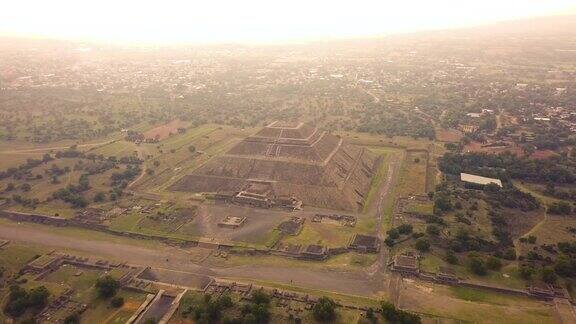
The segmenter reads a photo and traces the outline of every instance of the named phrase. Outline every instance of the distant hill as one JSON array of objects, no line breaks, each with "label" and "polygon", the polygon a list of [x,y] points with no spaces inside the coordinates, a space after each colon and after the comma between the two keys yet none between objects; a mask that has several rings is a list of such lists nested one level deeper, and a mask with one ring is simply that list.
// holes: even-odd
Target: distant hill
[{"label": "distant hill", "polygon": [[569,15],[559,15],[555,16],[539,17],[527,19],[506,21],[477,27],[459,30],[459,32],[464,32],[472,34],[510,35],[527,34],[537,35],[552,34],[567,34],[576,35],[576,14]]}]

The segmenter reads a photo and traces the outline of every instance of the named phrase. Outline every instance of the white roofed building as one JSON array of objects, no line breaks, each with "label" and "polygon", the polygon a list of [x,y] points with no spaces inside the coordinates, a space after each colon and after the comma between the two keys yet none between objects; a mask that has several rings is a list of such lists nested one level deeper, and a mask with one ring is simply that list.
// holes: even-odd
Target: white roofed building
[{"label": "white roofed building", "polygon": [[498,185],[499,187],[503,187],[502,186],[501,180],[497,179],[480,176],[471,174],[463,173],[461,173],[460,176],[462,182],[478,185],[484,186],[492,183]]}]

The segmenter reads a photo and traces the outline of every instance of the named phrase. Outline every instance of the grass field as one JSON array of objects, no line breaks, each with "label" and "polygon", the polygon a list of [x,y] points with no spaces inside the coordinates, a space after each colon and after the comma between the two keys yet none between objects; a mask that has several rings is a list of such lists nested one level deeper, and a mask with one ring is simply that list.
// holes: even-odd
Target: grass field
[{"label": "grass field", "polygon": [[363,209],[363,213],[366,213],[372,205],[377,197],[380,187],[387,174],[389,167],[389,163],[390,155],[399,152],[395,149],[374,147],[369,147],[370,151],[382,156],[382,162],[371,182],[370,188],[366,196]]},{"label": "grass field", "polygon": [[526,297],[505,295],[459,287],[451,287],[411,281],[405,281],[402,296],[400,300],[400,307],[421,313],[448,319],[454,322],[487,323],[555,323],[554,310],[551,305]]},{"label": "grass field", "polygon": [[[151,240],[142,240],[134,239],[118,236],[96,231],[72,227],[56,227],[30,223],[17,223],[4,219],[0,219],[0,226],[15,226],[38,229],[45,230],[55,233],[64,237],[76,237],[91,240],[111,242],[115,242],[137,246],[141,246],[153,248],[161,244],[159,242]],[[35,250],[38,247],[33,246]],[[45,249],[39,248],[41,251]]]},{"label": "grass field", "polygon": [[510,306],[524,303],[529,304],[538,304],[535,300],[529,298],[529,297],[506,295],[493,292],[489,291],[457,286],[453,286],[449,288],[453,297],[460,299],[469,301],[474,302],[479,302],[497,305],[506,305]]},{"label": "grass field", "polygon": [[13,153],[0,153],[2,155],[2,159],[0,159],[0,170],[5,170],[12,167],[18,167],[18,166],[26,163],[27,159],[40,159],[44,153],[17,153],[19,154]]},{"label": "grass field", "polygon": [[530,194],[534,196],[540,200],[543,203],[547,205],[562,201],[563,200],[559,199],[545,195],[540,192],[540,188],[536,185],[514,181],[513,183],[515,187],[516,187],[520,190]]},{"label": "grass field", "polygon": [[373,298],[361,296],[349,295],[307,288],[304,288],[296,286],[277,283],[260,280],[250,280],[235,278],[226,278],[238,282],[251,283],[264,286],[268,288],[274,288],[312,295],[315,296],[326,296],[331,298],[336,301],[350,305],[365,306],[378,307],[381,300],[386,299],[380,295]]},{"label": "grass field", "polygon": [[92,153],[98,155],[104,155],[105,157],[114,156],[118,158],[127,156],[131,156],[135,155],[135,150],[136,152],[137,147],[135,143],[123,140],[120,140],[106,144],[87,150],[87,152]]},{"label": "grass field", "polygon": [[93,269],[81,268],[69,265],[63,265],[57,270],[46,277],[43,281],[50,282],[71,287],[75,292],[73,296],[74,299],[84,303],[90,302],[94,297],[95,292],[93,290],[96,281],[103,273],[102,271]]},{"label": "grass field", "polygon": [[[239,140],[238,134],[238,130],[228,127],[213,125],[204,125],[197,128],[189,130],[184,134],[175,135],[157,144],[146,144],[145,147],[151,158],[147,159],[145,163],[147,168],[153,170],[154,175],[147,175],[138,183],[137,188],[140,190],[145,190],[149,192],[161,193],[173,183],[207,161],[213,156],[223,153]],[[196,149],[194,153],[189,150],[190,145]]]},{"label": "grass field", "polygon": [[399,177],[397,194],[400,196],[422,195],[427,193],[427,172],[426,153],[418,152],[412,152],[408,151],[406,155],[405,161],[402,167]]},{"label": "grass field", "polygon": [[[128,199],[122,202],[122,206],[130,208],[126,214],[122,214],[117,216],[112,219],[109,225],[109,229],[119,232],[127,232],[166,237],[185,240],[193,238],[194,234],[190,233],[188,225],[193,219],[196,213],[195,206],[183,207],[169,203],[165,203],[142,199]],[[141,208],[147,208],[147,213],[141,212]],[[137,207],[139,209],[132,209]]]},{"label": "grass field", "polygon": [[570,228],[576,228],[576,219],[573,218],[555,215],[547,215],[546,219],[533,228],[533,229],[529,234],[537,237],[538,244],[555,244],[559,242],[570,242],[576,240],[576,234],[570,232]]},{"label": "grass field", "polygon": [[81,316],[82,323],[101,323],[116,324],[125,323],[134,313],[145,299],[147,295],[140,293],[124,290],[120,290],[117,295],[118,296],[124,298],[125,303],[121,308],[116,309],[111,306],[109,301],[98,298],[93,299],[90,303],[88,308]]},{"label": "grass field", "polygon": [[34,208],[18,205],[12,206],[7,209],[9,210],[19,212],[34,214],[38,214],[52,216],[56,216],[66,218],[70,218],[74,216],[76,210],[72,208],[64,202],[58,201],[51,201],[51,202],[39,205]]},{"label": "grass field", "polygon": [[414,202],[410,202],[404,209],[406,212],[423,214],[426,215],[432,215],[433,213],[433,204],[432,202],[428,203]]},{"label": "grass field", "polygon": [[228,259],[224,259],[212,256],[208,258],[206,262],[211,265],[226,267],[234,267],[249,264],[254,265],[271,266],[275,266],[291,268],[301,268],[324,269],[339,271],[362,271],[376,261],[377,257],[375,254],[363,254],[352,252],[335,256],[323,261],[319,261],[313,262],[269,255],[263,256],[255,256],[231,254]]},{"label": "grass field", "polygon": [[16,272],[31,261],[33,258],[46,252],[45,249],[34,246],[34,247],[18,243],[9,243],[9,244],[0,249],[0,265],[1,265],[11,272]]},{"label": "grass field", "polygon": [[349,143],[364,146],[396,147],[399,148],[422,149],[428,149],[429,145],[435,142],[425,139],[415,139],[411,137],[403,136],[396,136],[389,138],[383,135],[352,132],[336,132],[335,134],[341,135],[344,140]]},{"label": "grass field", "polygon": [[354,232],[352,228],[333,224],[319,223],[315,223],[307,222],[304,226],[301,232],[296,236],[288,236],[281,241],[285,243],[306,245],[315,244],[324,245],[330,247],[344,247]]},{"label": "grass field", "polygon": [[430,252],[423,254],[423,258],[420,262],[420,268],[425,271],[436,273],[441,267],[445,267],[453,269],[457,276],[468,281],[512,288],[517,289],[522,289],[526,287],[526,282],[520,276],[515,262],[504,264],[500,271],[489,271],[485,276],[479,276],[472,273],[466,265],[466,257],[461,258],[460,264],[454,265],[449,264],[444,260],[445,252],[443,251],[433,250]]}]

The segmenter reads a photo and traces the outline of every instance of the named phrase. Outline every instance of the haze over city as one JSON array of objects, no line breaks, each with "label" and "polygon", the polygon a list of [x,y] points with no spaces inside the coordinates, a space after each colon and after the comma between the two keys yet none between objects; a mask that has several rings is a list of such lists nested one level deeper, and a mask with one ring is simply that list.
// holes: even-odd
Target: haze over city
[{"label": "haze over city", "polygon": [[250,0],[246,1],[221,0],[209,1],[182,1],[178,0],[158,1],[117,0],[89,1],[60,0],[54,1],[23,0],[5,2],[0,13],[0,33],[7,35],[30,36],[42,36],[61,39],[90,40],[129,44],[204,43],[239,42],[262,43],[296,42],[305,40],[334,39],[460,27],[467,27],[522,18],[571,13],[576,7],[571,0],[507,0],[467,1],[445,0],[432,1],[422,0],[390,1],[367,0],[351,1],[307,1],[303,0],[281,1]]}]

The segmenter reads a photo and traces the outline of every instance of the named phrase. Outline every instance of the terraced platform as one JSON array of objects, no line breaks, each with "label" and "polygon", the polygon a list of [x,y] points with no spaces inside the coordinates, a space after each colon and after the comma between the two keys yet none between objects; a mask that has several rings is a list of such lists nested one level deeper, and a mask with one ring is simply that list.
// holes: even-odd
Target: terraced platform
[{"label": "terraced platform", "polygon": [[174,191],[199,192],[230,192],[246,190],[254,183],[267,183],[271,188],[272,195],[276,197],[294,197],[302,201],[306,205],[342,210],[354,211],[362,208],[365,196],[370,187],[371,179],[381,162],[377,157],[366,149],[346,144],[338,137],[320,130],[309,124],[297,123],[275,122],[239,143],[224,154],[213,158],[209,162],[178,181],[170,189]]}]

